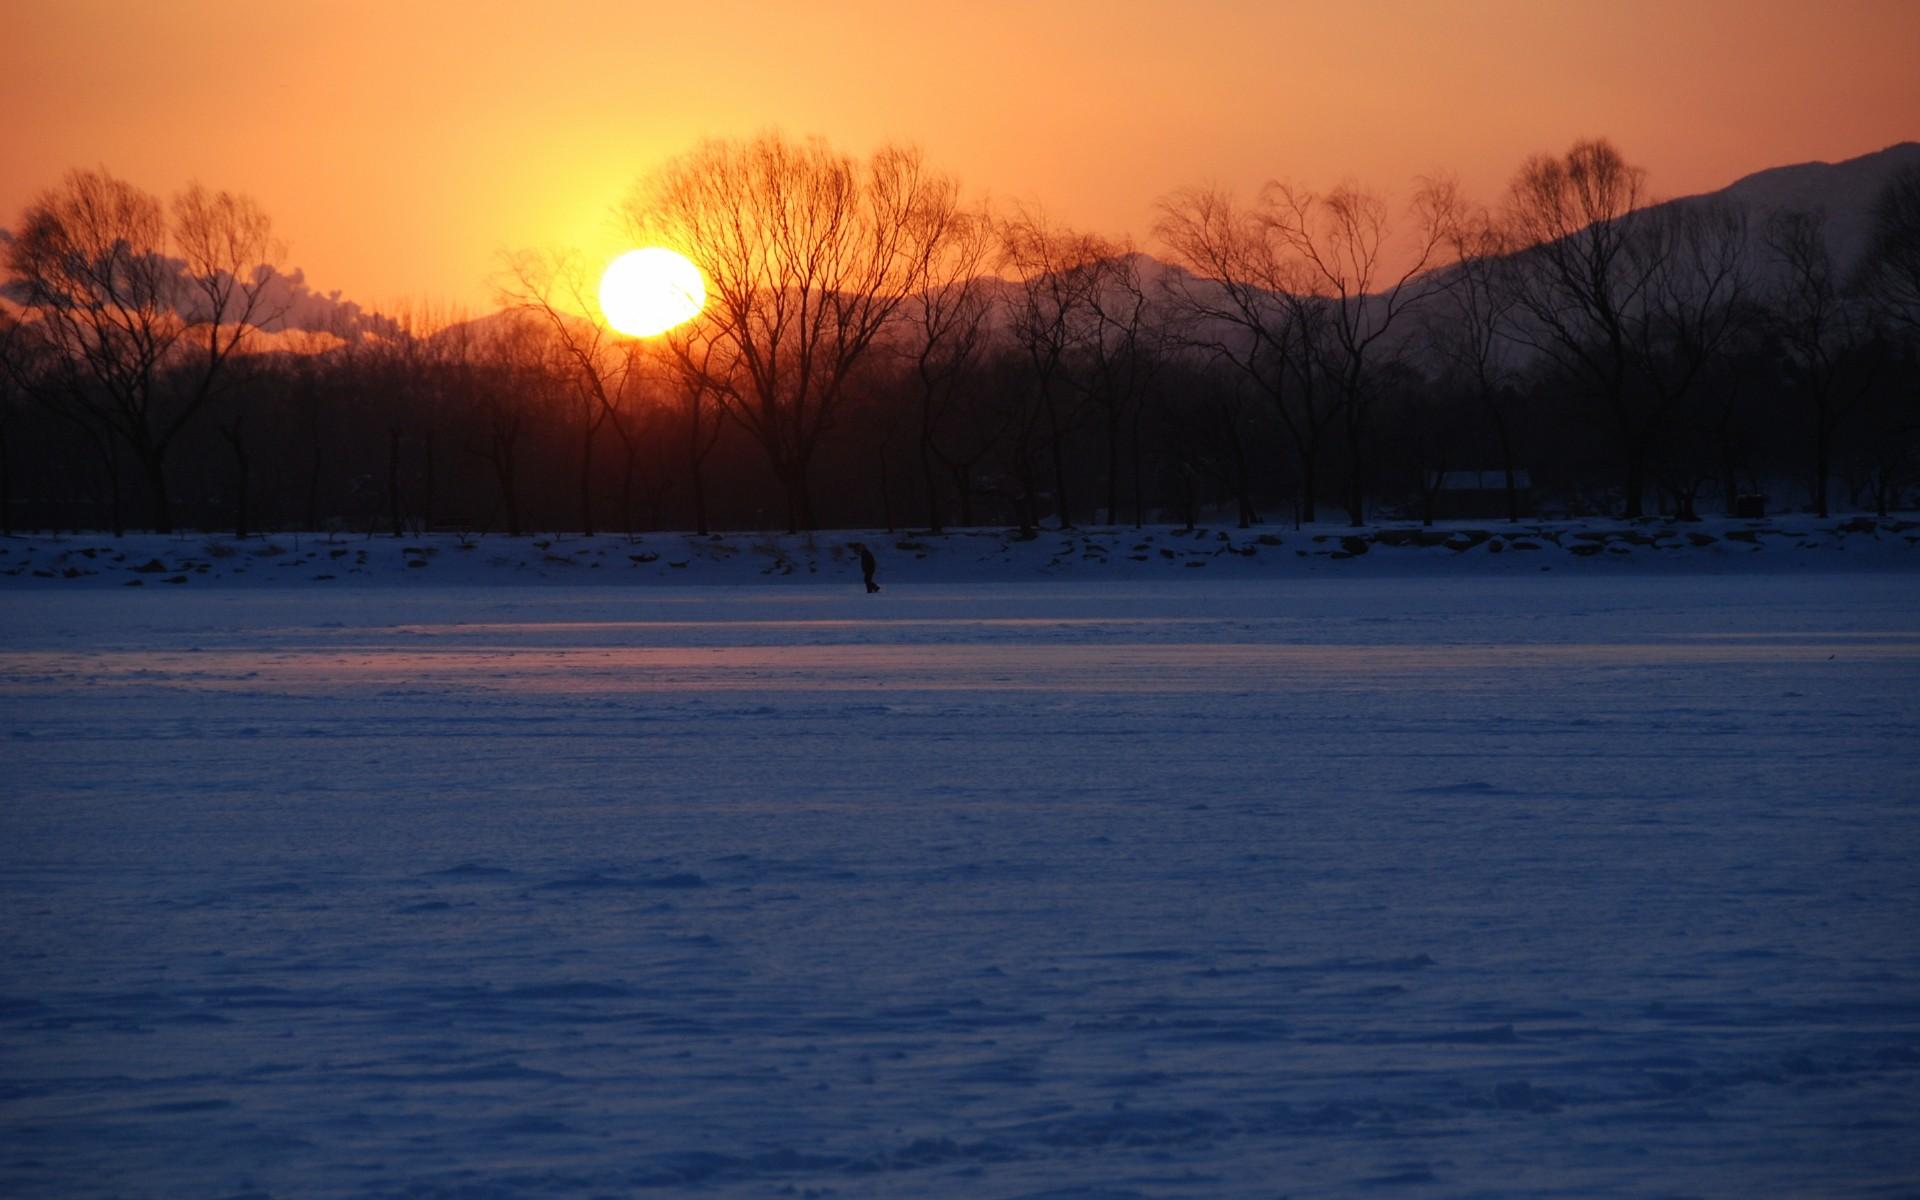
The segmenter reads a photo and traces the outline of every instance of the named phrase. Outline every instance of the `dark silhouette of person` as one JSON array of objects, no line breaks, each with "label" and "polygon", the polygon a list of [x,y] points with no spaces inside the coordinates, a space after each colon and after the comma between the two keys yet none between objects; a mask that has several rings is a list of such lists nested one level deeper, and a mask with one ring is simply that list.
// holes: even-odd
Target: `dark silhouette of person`
[{"label": "dark silhouette of person", "polygon": [[867,593],[876,593],[881,589],[874,579],[877,565],[875,557],[866,545],[860,542],[854,542],[849,545],[858,552]]}]

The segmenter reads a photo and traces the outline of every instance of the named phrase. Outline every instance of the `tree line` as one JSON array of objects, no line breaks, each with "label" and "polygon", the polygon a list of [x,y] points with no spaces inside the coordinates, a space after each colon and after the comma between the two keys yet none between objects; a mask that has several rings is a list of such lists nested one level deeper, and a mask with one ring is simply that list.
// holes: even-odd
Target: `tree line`
[{"label": "tree line", "polygon": [[621,210],[635,242],[679,248],[702,268],[710,296],[700,317],[656,339],[625,339],[595,319],[591,265],[563,252],[510,255],[497,280],[503,311],[479,320],[306,303],[285,274],[270,220],[250,198],[194,185],[166,202],[102,171],[77,171],[39,196],[0,237],[0,529],[476,531],[1011,526],[1176,522],[1431,519],[1462,472],[1477,472],[1493,517],[1548,512],[1691,516],[1756,493],[1807,510],[1903,508],[1920,467],[1920,167],[1896,172],[1875,203],[1866,251],[1843,261],[1822,211],[1753,212],[1715,199],[1650,204],[1643,173],[1601,139],[1525,161],[1499,205],[1476,209],[1446,180],[1421,180],[1402,204],[1351,184],[1320,193],[1276,182],[1250,198],[1198,187],[1162,198],[1154,227],[1158,257],[1023,208],[996,211],[964,200],[958,182],[900,146],[857,159],[826,144],[774,135],[707,142],[638,183]]}]

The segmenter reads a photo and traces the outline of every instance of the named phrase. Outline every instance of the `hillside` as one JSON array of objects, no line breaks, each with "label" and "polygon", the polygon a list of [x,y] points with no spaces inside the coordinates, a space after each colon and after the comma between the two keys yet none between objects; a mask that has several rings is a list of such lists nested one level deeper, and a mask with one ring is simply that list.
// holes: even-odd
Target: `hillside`
[{"label": "hillside", "polygon": [[[1694,205],[1722,199],[1746,207],[1755,253],[1761,253],[1766,219],[1773,211],[1823,209],[1829,218],[1828,233],[1835,262],[1849,272],[1866,248],[1873,201],[1890,176],[1903,168],[1920,165],[1920,142],[1902,142],[1883,150],[1834,163],[1812,162],[1770,168],[1746,176],[1717,191],[1670,199],[1641,211],[1654,212],[1667,205]],[[1140,261],[1138,275],[1152,295],[1163,294],[1170,282],[1193,286],[1189,272],[1149,253],[1135,253]],[[511,326],[513,314],[503,310],[456,322],[435,336],[442,339],[464,333],[484,342]],[[1003,299],[1013,294],[1014,284],[996,277],[989,285],[990,291]],[[328,311],[342,303],[337,293],[326,298]],[[299,321],[296,313],[285,323],[294,328]],[[362,318],[355,309],[356,319],[380,322],[378,317]],[[317,323],[315,329],[332,327]]]},{"label": "hillside", "polygon": [[1920,142],[1903,142],[1874,153],[1834,163],[1812,162],[1769,169],[1748,175],[1717,192],[1671,200],[1677,206],[1720,200],[1739,205],[1747,211],[1752,251],[1765,259],[1764,236],[1768,218],[1778,211],[1824,211],[1829,249],[1843,278],[1852,272],[1866,252],[1871,235],[1873,205],[1884,187],[1898,171],[1920,167]]}]

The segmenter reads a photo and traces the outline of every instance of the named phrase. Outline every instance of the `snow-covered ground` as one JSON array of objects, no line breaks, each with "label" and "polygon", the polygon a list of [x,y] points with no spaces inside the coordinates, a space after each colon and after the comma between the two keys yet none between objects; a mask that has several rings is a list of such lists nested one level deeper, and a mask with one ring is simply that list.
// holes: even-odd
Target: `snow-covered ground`
[{"label": "snow-covered ground", "polygon": [[874,536],[885,592],[865,596],[841,541],[609,539],[514,543],[368,540],[12,539],[0,605],[0,1193],[10,1197],[582,1196],[1121,1197],[1914,1195],[1920,1171],[1920,558],[1902,531],[1880,527],[1661,548],[1391,546],[1336,561],[1342,534],[1238,534],[1117,533],[900,547]]},{"label": "snow-covered ground", "polygon": [[1920,518],[1908,514],[1890,519],[1861,516],[1746,520],[1441,524],[1351,528],[1327,523],[1300,532],[1279,527],[1046,530],[1026,539],[1002,529],[915,533],[565,535],[273,535],[240,540],[214,533],[114,538],[85,536],[0,539],[0,586],[127,587],[332,585],[562,584],[685,585],[842,582],[859,577],[853,542],[862,540],[878,553],[882,584],[1055,580],[1129,581],[1166,580],[1203,572],[1209,580],[1337,575],[1527,572],[1580,569],[1619,573],[1920,569]]}]

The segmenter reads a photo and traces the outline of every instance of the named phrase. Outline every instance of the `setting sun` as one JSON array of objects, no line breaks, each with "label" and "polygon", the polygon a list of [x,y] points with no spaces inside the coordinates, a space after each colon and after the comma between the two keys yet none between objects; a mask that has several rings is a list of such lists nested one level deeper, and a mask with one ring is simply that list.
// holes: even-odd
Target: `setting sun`
[{"label": "setting sun", "polygon": [[600,306],[610,326],[633,337],[655,336],[698,315],[705,302],[705,285],[698,267],[683,255],[663,247],[652,247],[625,252],[608,266],[599,285]]}]

